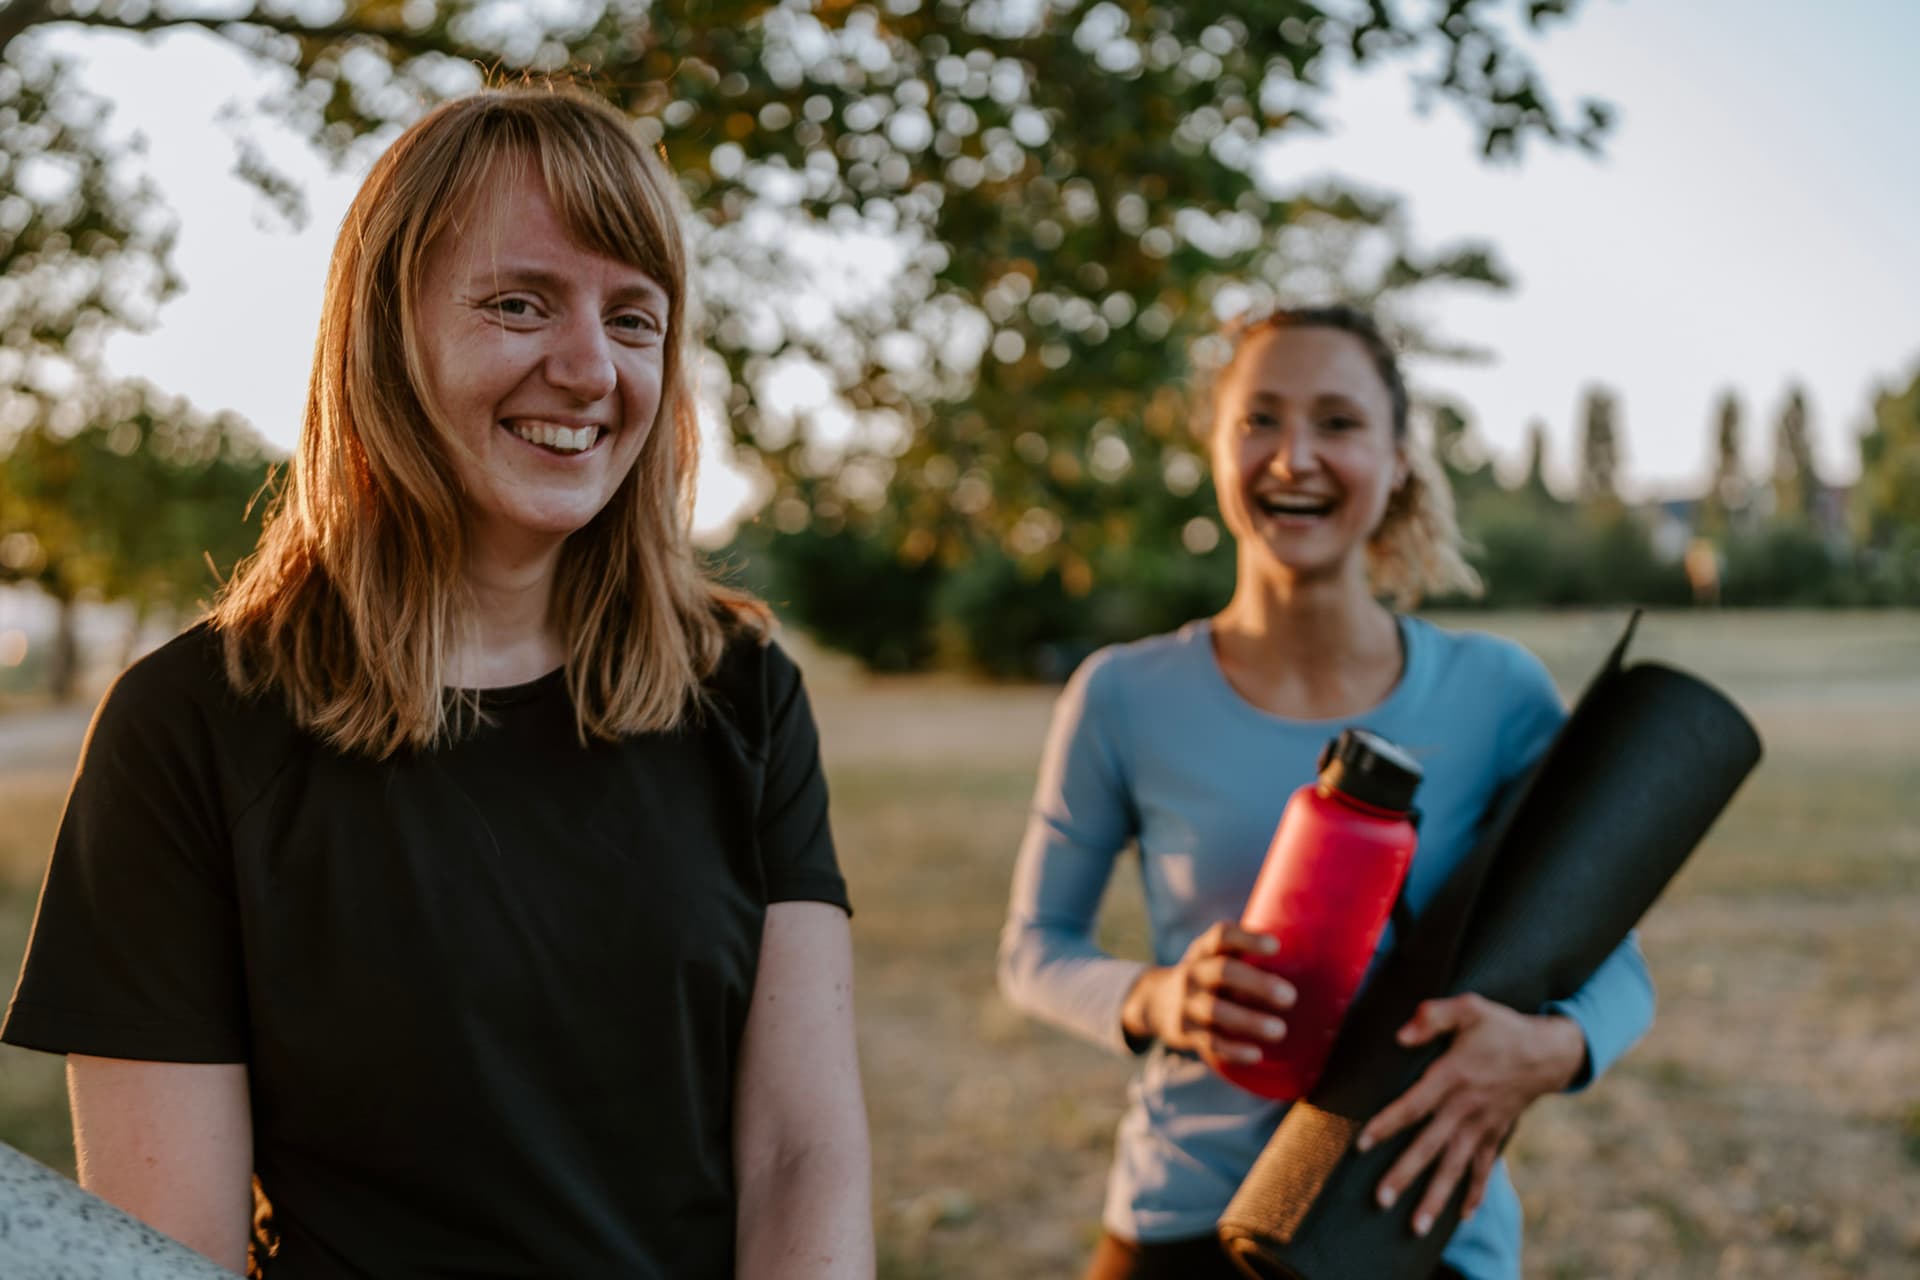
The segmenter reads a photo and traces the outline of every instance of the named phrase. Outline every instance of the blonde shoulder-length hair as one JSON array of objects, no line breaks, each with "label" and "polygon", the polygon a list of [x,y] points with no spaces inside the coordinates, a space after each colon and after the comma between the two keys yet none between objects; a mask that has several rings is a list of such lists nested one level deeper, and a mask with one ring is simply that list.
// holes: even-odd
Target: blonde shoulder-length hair
[{"label": "blonde shoulder-length hair", "polygon": [[213,610],[231,683],[244,694],[279,693],[301,725],[341,750],[380,757],[448,742],[470,725],[477,706],[443,689],[450,653],[473,619],[466,579],[462,494],[427,396],[418,331],[420,273],[428,248],[483,199],[502,165],[535,164],[564,228],[582,247],[645,270],[670,298],[659,415],[632,471],[592,522],[565,540],[550,615],[566,643],[565,674],[583,741],[671,729],[693,712],[733,630],[769,633],[766,606],[709,578],[689,543],[699,433],[689,375],[687,260],[669,174],[617,111],[573,89],[519,88],[485,91],[444,104],[405,131],[378,160],[343,221],[328,276],[300,444],[269,509],[259,545],[225,585]]},{"label": "blonde shoulder-length hair", "polygon": [[1423,441],[1413,438],[1410,422],[1410,399],[1396,354],[1371,315],[1355,306],[1334,305],[1280,309],[1237,318],[1208,340],[1198,362],[1194,428],[1203,438],[1213,430],[1217,385],[1252,336],[1279,328],[1331,328],[1359,340],[1390,395],[1393,437],[1409,468],[1406,480],[1393,492],[1381,521],[1367,544],[1367,569],[1370,588],[1402,611],[1416,607],[1426,596],[1454,593],[1478,597],[1485,590],[1478,574],[1468,562],[1447,476]]}]

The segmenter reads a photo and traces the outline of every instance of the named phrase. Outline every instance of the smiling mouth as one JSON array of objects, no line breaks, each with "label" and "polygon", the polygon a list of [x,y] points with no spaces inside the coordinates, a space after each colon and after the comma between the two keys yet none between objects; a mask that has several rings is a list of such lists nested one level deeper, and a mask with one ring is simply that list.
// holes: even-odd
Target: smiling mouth
[{"label": "smiling mouth", "polygon": [[502,420],[499,425],[520,440],[557,456],[577,456],[592,450],[607,433],[606,428],[591,424],[574,427],[537,420]]},{"label": "smiling mouth", "polygon": [[1257,496],[1253,502],[1258,510],[1269,516],[1300,518],[1320,517],[1330,514],[1336,505],[1336,500],[1329,498],[1320,498],[1297,495],[1267,496]]}]

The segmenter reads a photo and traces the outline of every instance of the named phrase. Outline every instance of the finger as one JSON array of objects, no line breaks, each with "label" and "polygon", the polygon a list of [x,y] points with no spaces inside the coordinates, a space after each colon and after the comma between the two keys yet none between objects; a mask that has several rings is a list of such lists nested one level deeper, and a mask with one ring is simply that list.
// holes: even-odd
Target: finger
[{"label": "finger", "polygon": [[1208,992],[1195,992],[1187,998],[1184,1012],[1189,1025],[1197,1031],[1222,1034],[1237,1040],[1272,1043],[1281,1040],[1287,1031],[1284,1021],[1262,1010],[1249,1008],[1224,997]]},{"label": "finger", "polygon": [[1254,1064],[1263,1061],[1266,1056],[1264,1049],[1258,1044],[1212,1032],[1201,1032],[1196,1041],[1196,1048],[1204,1056],[1210,1055],[1220,1060],[1231,1063]]},{"label": "finger", "polygon": [[1378,1113],[1364,1127],[1355,1145],[1363,1153],[1377,1143],[1391,1138],[1410,1125],[1435,1112],[1457,1084],[1457,1077],[1448,1057],[1444,1056],[1430,1065],[1414,1085]]},{"label": "finger", "polygon": [[1448,1112],[1443,1110],[1434,1116],[1383,1177],[1376,1190],[1376,1199],[1381,1208],[1390,1208],[1441,1153],[1453,1137],[1458,1121]]},{"label": "finger", "polygon": [[1463,1206],[1460,1220],[1463,1224],[1472,1217],[1483,1200],[1490,1180],[1491,1173],[1498,1158],[1498,1148],[1496,1144],[1484,1144],[1475,1152],[1470,1173],[1470,1185]]},{"label": "finger", "polygon": [[1219,953],[1224,948],[1228,929],[1234,927],[1230,921],[1222,920],[1216,922],[1196,937],[1187,950],[1186,956],[1191,960]]},{"label": "finger", "polygon": [[1289,983],[1245,961],[1219,956],[1203,962],[1207,980],[1201,984],[1232,997],[1239,1003],[1283,1009],[1291,1008],[1297,997],[1296,989]]},{"label": "finger", "polygon": [[1223,922],[1225,926],[1222,936],[1222,950],[1257,956],[1272,956],[1279,952],[1279,941],[1273,935],[1252,932],[1229,922]]},{"label": "finger", "polygon": [[1478,1013],[1474,1005],[1475,997],[1470,994],[1449,998],[1422,1002],[1412,1019],[1399,1030],[1396,1037],[1401,1045],[1410,1047],[1430,1042],[1438,1036],[1458,1030],[1469,1024]]},{"label": "finger", "polygon": [[1484,1144],[1476,1139],[1472,1124],[1463,1124],[1444,1148],[1437,1167],[1427,1186],[1414,1216],[1412,1225],[1416,1236],[1426,1236],[1445,1209],[1464,1174],[1470,1166],[1475,1154]]}]

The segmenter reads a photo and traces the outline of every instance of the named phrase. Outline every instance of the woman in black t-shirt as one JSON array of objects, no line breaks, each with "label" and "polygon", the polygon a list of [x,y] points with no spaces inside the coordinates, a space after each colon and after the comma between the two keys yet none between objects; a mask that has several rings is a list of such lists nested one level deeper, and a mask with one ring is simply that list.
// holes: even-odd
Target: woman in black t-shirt
[{"label": "woman in black t-shirt", "polygon": [[[868,1276],[873,1269],[865,1124],[854,1048],[847,899],[832,847],[813,720],[796,668],[769,639],[765,607],[707,580],[690,550],[686,521],[698,437],[688,371],[686,263],[666,174],[618,113],[571,92],[488,91],[441,107],[403,134],[377,163],[344,222],[331,265],[302,440],[254,556],[234,575],[209,619],[126,672],[99,710],[63,821],[5,1040],[67,1054],[82,1183],[225,1265],[292,1279],[350,1275]],[[271,1230],[249,1231],[256,1193],[271,1203]]]}]

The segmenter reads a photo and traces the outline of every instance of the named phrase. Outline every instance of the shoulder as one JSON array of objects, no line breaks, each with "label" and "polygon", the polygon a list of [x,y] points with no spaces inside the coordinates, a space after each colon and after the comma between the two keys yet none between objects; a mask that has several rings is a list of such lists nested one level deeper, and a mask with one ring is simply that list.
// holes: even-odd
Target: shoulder
[{"label": "shoulder", "polygon": [[209,745],[209,730],[245,711],[227,679],[220,637],[209,623],[201,622],[135,661],[110,686],[97,710],[89,738],[89,753],[128,744],[144,749],[203,750]]},{"label": "shoulder", "polygon": [[702,684],[704,709],[732,732],[752,755],[762,755],[777,726],[791,717],[797,705],[804,705],[804,680],[799,667],[775,637],[745,625],[729,627],[719,661]]},{"label": "shoulder", "polygon": [[1420,646],[1427,665],[1426,687],[1432,692],[1428,706],[1450,723],[1476,722],[1484,726],[1501,768],[1506,772],[1531,762],[1543,751],[1567,715],[1564,701],[1544,663],[1526,647],[1510,639],[1474,630],[1444,628],[1418,619],[1408,619],[1410,644]]},{"label": "shoulder", "polygon": [[1182,708],[1191,709],[1201,692],[1202,660],[1211,662],[1210,643],[1205,623],[1191,623],[1179,630],[1103,647],[1089,656],[1074,672],[1061,693],[1055,709],[1055,729],[1087,730],[1124,738],[1129,725],[1155,723]]},{"label": "shoulder", "polygon": [[1491,694],[1524,703],[1562,705],[1556,686],[1544,663],[1523,645],[1511,639],[1476,630],[1444,627],[1419,618],[1406,618],[1410,644],[1420,647],[1435,678],[1446,688],[1469,683],[1478,697]]},{"label": "shoulder", "polygon": [[1099,689],[1101,696],[1119,697],[1141,689],[1161,688],[1194,672],[1198,658],[1210,656],[1208,633],[1205,622],[1193,622],[1177,630],[1103,647],[1088,657],[1075,672],[1070,682],[1086,689]]},{"label": "shoulder", "polygon": [[293,755],[302,736],[276,698],[243,696],[234,689],[227,676],[223,639],[211,623],[202,621],[131,664],[112,684],[97,710],[84,747],[82,770],[101,770],[127,781],[167,779],[174,785],[195,785],[239,803],[258,792]]}]

